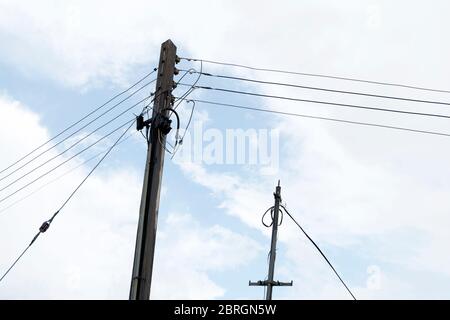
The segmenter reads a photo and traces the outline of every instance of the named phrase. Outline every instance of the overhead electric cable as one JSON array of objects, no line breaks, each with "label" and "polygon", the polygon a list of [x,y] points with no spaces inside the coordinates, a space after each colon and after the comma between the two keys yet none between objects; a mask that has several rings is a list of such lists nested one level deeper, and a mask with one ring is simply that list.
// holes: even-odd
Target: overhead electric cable
[{"label": "overhead electric cable", "polygon": [[84,152],[106,138],[122,128],[126,125],[132,121],[136,121],[133,119],[128,121],[123,124],[102,137],[90,145],[86,147],[72,156],[67,159],[63,162],[51,169],[47,171],[41,175],[30,182],[21,187],[8,195],[0,199],[0,203],[1,203],[15,194],[29,186],[38,180],[52,172],[60,167],[80,154]]},{"label": "overhead electric cable", "polygon": [[445,93],[450,93],[450,90],[446,90],[429,88],[404,84],[388,82],[376,81],[369,80],[338,76],[321,74],[300,72],[276,69],[254,67],[246,65],[209,60],[192,58],[183,58],[185,57],[179,59],[190,61],[201,61],[205,63],[236,67],[243,68],[256,71],[261,71],[279,73],[304,76],[326,78],[349,81],[365,83],[380,85],[388,86],[392,86],[425,91]]},{"label": "overhead electric cable", "polygon": [[315,119],[335,122],[366,126],[377,127],[404,131],[417,133],[434,135],[450,137],[450,133],[444,133],[433,131],[421,130],[403,127],[361,122],[334,118],[315,116],[303,114],[287,112],[266,109],[246,106],[212,101],[196,99],[190,99],[193,101],[206,104],[247,110],[277,114],[298,117]]},{"label": "overhead electric cable", "polygon": [[42,233],[46,232],[50,226],[54,219],[67,204],[72,198],[75,194],[85,182],[102,162],[106,157],[133,125],[135,120],[133,118],[131,125],[125,130],[108,150],[104,155],[91,170],[86,176],[78,185],[65,201],[63,203],[57,211],[53,214],[51,218],[43,223],[39,229],[39,232],[34,236],[32,240],[29,244],[2,276],[0,279],[0,283],[13,268],[22,257],[35,242],[40,235]]},{"label": "overhead electric cable", "polygon": [[300,229],[303,233],[314,246],[322,256],[327,263],[334,272],[340,281],[355,301],[356,299],[354,295],[346,284],[336,270],[329,260],[323,252],[315,242],[306,232],[302,227],[283,205],[279,205]]},{"label": "overhead electric cable", "polygon": [[[191,102],[193,104],[192,107],[188,121],[183,133],[182,137],[179,140],[178,144],[174,150],[173,151],[173,155],[172,153],[171,159],[173,159],[177,152],[184,140],[186,134],[190,125],[192,120],[195,107],[195,101],[191,100],[186,100],[187,103]],[[184,98],[183,99],[184,101]]]},{"label": "overhead electric cable", "polygon": [[[199,74],[198,75],[197,79],[195,80],[193,84],[189,85],[189,83],[187,86],[191,86],[190,87],[183,95],[176,100],[178,101],[176,105],[175,104],[174,109],[175,111],[180,104],[180,103],[194,91],[195,87],[199,81],[202,75],[203,69],[203,62],[200,62],[200,71],[198,72],[194,69],[192,68],[186,71],[185,73],[176,83],[177,87],[180,84],[182,80],[190,70],[192,70]],[[182,84],[182,85],[186,86],[186,85],[187,84]]]},{"label": "overhead electric cable", "polygon": [[[72,133],[67,136],[63,139],[40,153],[8,174],[0,178],[0,181],[10,176],[27,165],[54,148],[66,141],[71,137],[78,133],[85,128],[105,115],[113,110],[121,104],[133,96],[147,86],[157,80],[155,79],[148,82],[132,93],[125,98],[108,109]],[[135,104],[131,107],[134,107],[145,100],[153,94],[146,97]],[[35,149],[38,150],[40,147]],[[52,139],[47,142],[50,142],[53,138]]]},{"label": "overhead electric cable", "polygon": [[444,105],[450,106],[449,102],[429,100],[401,97],[375,94],[359,92],[341,90],[318,87],[307,86],[295,84],[278,82],[266,81],[241,77],[215,74],[203,72],[202,75],[212,77],[228,79],[248,82],[289,87],[312,90],[322,91],[334,93],[338,93],[356,95],[370,97],[388,99],[398,100],[403,101],[423,103],[431,104]]},{"label": "overhead electric cable", "polygon": [[101,105],[64,129],[48,140],[35,148],[14,162],[0,171],[0,174],[12,167],[33,153],[39,149],[55,139],[87,118],[120,96],[124,94],[132,89],[151,75],[158,70],[155,67],[151,72],[147,74],[139,80],[123,91],[117,94]]},{"label": "overhead electric cable", "polygon": [[[85,160],[78,165],[55,178],[47,182],[25,196],[12,203],[6,207],[0,210],[0,214],[6,211],[12,207],[25,200],[43,189],[49,185],[57,181],[76,170],[103,154],[107,152],[109,150],[104,150]],[[131,134],[121,140],[120,141],[116,146],[120,145],[121,144],[130,138],[134,134]]]},{"label": "overhead electric cable", "polygon": [[[386,112],[411,115],[444,118],[450,119],[450,115],[437,114],[431,113],[416,112],[403,110],[382,108],[365,106],[360,105],[340,103],[324,101],[304,99],[282,96],[257,93],[229,89],[205,86],[195,86],[195,88],[209,90],[225,92],[236,94],[238,94],[268,98],[278,99],[298,102],[302,102],[320,104],[334,106],[338,107],[353,108],[361,109],[366,110]],[[179,84],[182,85],[188,85],[186,84]]]},{"label": "overhead electric cable", "polygon": [[[0,189],[0,192],[8,188],[16,183],[30,174],[34,172],[53,160],[61,156],[86,139],[98,131],[125,114],[132,109],[148,98],[148,96],[140,101],[134,104],[123,111],[89,133],[75,142],[66,149],[47,160],[35,167]],[[7,177],[13,173],[10,174],[0,179],[0,181]],[[14,173],[21,168],[21,167],[13,171]]]}]

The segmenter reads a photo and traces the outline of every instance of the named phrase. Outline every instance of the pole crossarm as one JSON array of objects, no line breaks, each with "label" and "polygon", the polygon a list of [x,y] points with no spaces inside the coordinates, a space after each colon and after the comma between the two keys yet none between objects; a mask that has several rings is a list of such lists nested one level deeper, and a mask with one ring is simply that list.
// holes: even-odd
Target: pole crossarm
[{"label": "pole crossarm", "polygon": [[270,282],[267,280],[262,281],[260,280],[255,282],[249,281],[249,286],[268,286],[269,284],[272,286],[291,286],[293,285],[293,281],[288,282],[272,281]]}]

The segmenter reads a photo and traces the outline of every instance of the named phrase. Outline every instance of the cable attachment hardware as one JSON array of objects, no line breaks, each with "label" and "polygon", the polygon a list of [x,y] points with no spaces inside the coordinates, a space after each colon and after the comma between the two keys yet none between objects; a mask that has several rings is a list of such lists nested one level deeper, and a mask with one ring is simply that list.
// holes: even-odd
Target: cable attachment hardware
[{"label": "cable attachment hardware", "polygon": [[170,118],[162,114],[159,114],[156,118],[155,122],[154,124],[156,128],[158,128],[163,135],[167,135],[171,130],[172,128],[171,126],[172,120],[168,119]]},{"label": "cable attachment hardware", "polygon": [[41,226],[39,229],[40,233],[43,233],[47,231],[50,225],[50,222],[49,221],[45,221]]},{"label": "cable attachment hardware", "polygon": [[137,131],[140,131],[145,128],[148,128],[151,122],[151,119],[146,120],[145,121],[143,116],[142,114],[136,117],[136,127]]},{"label": "cable attachment hardware", "polygon": [[30,247],[37,239],[40,235],[42,233],[44,233],[49,229],[52,219],[51,219],[42,223],[42,224],[39,229],[39,231],[33,238],[28,247]]}]

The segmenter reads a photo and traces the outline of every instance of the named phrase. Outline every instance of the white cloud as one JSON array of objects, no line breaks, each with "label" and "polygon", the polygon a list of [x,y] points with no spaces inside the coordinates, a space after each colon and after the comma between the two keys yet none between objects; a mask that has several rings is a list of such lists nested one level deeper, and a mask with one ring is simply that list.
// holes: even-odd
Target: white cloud
[{"label": "white cloud", "polygon": [[[447,227],[450,222],[448,215],[450,209],[445,196],[450,191],[445,185],[423,181],[420,175],[400,173],[403,162],[390,159],[389,166],[364,162],[360,157],[352,155],[344,149],[349,147],[330,135],[323,128],[310,130],[308,126],[294,135],[290,134],[289,149],[293,154],[280,170],[283,200],[287,202],[287,206],[320,245],[348,249],[345,257],[362,258],[369,256],[380,264],[389,263],[405,270],[402,278],[389,273],[383,276],[383,286],[381,290],[359,289],[363,284],[352,283],[353,288],[360,294],[360,298],[405,297],[415,297],[410,288],[414,288],[414,279],[404,279],[421,271],[421,280],[415,283],[418,287],[427,274],[431,277],[437,273],[444,277],[448,277],[450,265],[446,256],[442,255],[448,236]],[[240,177],[227,173],[217,172],[206,166],[185,163],[180,166],[193,180],[214,192],[221,202],[220,207],[225,209],[230,215],[238,217],[250,227],[262,228],[259,224],[260,215],[274,202],[271,196],[276,181],[273,177],[248,179],[248,175]],[[347,298],[347,293],[340,288],[337,280],[314,249],[300,249],[300,231],[286,218],[278,238],[288,253],[285,262],[279,260],[280,275],[295,277],[296,282],[311,288],[322,288],[317,290],[296,291],[282,296],[294,298]],[[361,273],[365,270],[340,268],[348,278],[353,272]],[[368,253],[356,248],[368,246]],[[294,150],[301,150],[300,155],[295,156]],[[415,296],[421,296],[418,288]]]},{"label": "white cloud", "polygon": [[[193,41],[192,46],[181,48],[180,53],[186,52],[195,47],[198,42],[195,30],[202,28],[206,24],[215,22],[216,17],[205,15],[203,11],[195,12],[190,4],[180,1],[171,5],[169,11],[166,3],[151,3],[147,1],[135,1],[131,3],[103,1],[73,1],[62,3],[49,0],[38,5],[32,1],[19,3],[8,1],[0,1],[0,34],[10,44],[2,49],[2,57],[28,74],[36,72],[72,86],[81,87],[105,81],[119,83],[125,82],[128,72],[136,66],[148,65],[149,61],[157,61],[160,43],[170,36],[175,40],[187,37]],[[209,8],[223,15],[221,26],[215,30],[222,29],[221,33],[227,32],[228,28],[233,26],[233,18],[228,5],[224,2],[206,3]],[[211,30],[210,39],[215,39],[216,44],[220,41]],[[168,12],[164,17],[161,12]],[[30,60],[30,52],[34,59]]]},{"label": "white cloud", "polygon": [[230,271],[236,271],[250,262],[257,256],[261,249],[257,242],[246,236],[236,233],[218,225],[214,225],[210,227],[203,227],[189,215],[171,213],[163,223],[163,227],[158,236],[158,241],[161,245],[155,260],[154,287],[152,297],[159,299],[209,299],[222,297],[225,293],[225,289],[214,283],[208,276],[209,271],[219,272]]},{"label": "white cloud", "polygon": [[[133,68],[144,66],[150,70],[149,61],[156,61],[160,43],[170,36],[179,47],[180,55],[189,55],[285,69],[364,78],[445,88],[450,79],[446,62],[450,49],[448,43],[442,40],[442,30],[448,30],[448,2],[442,1],[430,6],[425,3],[411,1],[349,2],[345,4],[323,1],[306,3],[287,2],[281,5],[265,1],[252,2],[230,1],[205,2],[196,5],[182,1],[174,2],[168,15],[165,2],[156,4],[139,1],[116,4],[104,1],[64,2],[46,1],[41,3],[2,1],[0,5],[0,36],[4,42],[0,55],[6,63],[26,73],[47,77],[70,86],[87,87],[104,82],[124,83]],[[314,120],[294,121],[274,118],[285,142],[280,174],[284,198],[293,212],[297,215],[320,242],[339,248],[349,248],[375,238],[378,249],[374,258],[395,263],[407,269],[429,270],[443,276],[449,274],[450,262],[444,254],[448,236],[449,151],[447,139],[371,128],[322,123]],[[257,227],[260,211],[271,205],[272,189],[278,177],[248,178],[228,173],[218,173],[203,167],[184,163],[182,168],[191,178],[222,198],[221,207],[250,226]],[[322,107],[317,105],[295,104],[273,100],[264,102],[254,101],[255,106],[267,105],[290,111],[393,124],[426,129],[448,131],[447,121],[421,119]],[[449,100],[444,95],[312,78],[257,74],[252,73],[255,77],[335,88],[440,100]],[[12,151],[1,157],[6,162],[14,160],[22,148],[34,146],[33,140],[25,136],[11,144],[11,135],[18,128],[10,121],[2,129],[0,144]],[[339,101],[424,111],[414,104],[339,96]],[[336,95],[319,95],[311,92],[257,87],[259,91],[315,99],[338,100]],[[400,296],[411,291],[411,286],[384,273],[386,296]],[[197,274],[212,296],[221,296],[223,290]],[[288,227],[280,236],[281,241],[291,240],[298,234],[293,228]],[[47,132],[40,126],[36,126],[33,136],[43,138]],[[35,208],[44,213],[49,205],[44,201]],[[31,120],[37,122],[36,116],[26,112],[19,115]],[[77,268],[68,268],[68,273],[76,280]],[[429,106],[435,112],[448,112],[443,107]],[[322,279],[312,268],[310,276]],[[297,250],[293,244],[288,250]]]},{"label": "white cloud", "polygon": [[[48,231],[42,235],[20,262],[1,283],[0,297],[7,299],[23,298],[28,299],[83,299],[128,298],[135,239],[141,184],[140,175],[131,168],[112,166],[106,161],[97,172],[93,175],[55,219]],[[155,298],[213,298],[222,296],[225,291],[208,276],[210,271],[232,270],[251,261],[258,252],[259,246],[254,240],[217,225],[203,229],[196,220],[185,214],[173,214],[162,224],[158,244],[158,269],[155,273]],[[4,212],[0,216],[3,231],[0,235],[0,270],[5,271],[16,256],[29,242],[43,222],[51,216],[88,172],[88,167],[82,167],[63,179]],[[22,119],[22,124],[35,134],[31,136],[25,131],[18,131],[1,142],[2,149],[11,151],[0,159],[0,167],[4,167],[24,151],[48,139],[48,133],[39,122],[39,118],[17,101],[3,96],[0,99],[0,118],[9,117]],[[0,128],[0,137],[5,137],[13,128],[7,123]],[[3,202],[1,209],[9,203]],[[51,151],[50,156],[57,152]]]},{"label": "white cloud", "polygon": [[[0,297],[5,298],[64,298],[104,298],[124,297],[117,289],[128,277],[131,258],[135,220],[130,213],[138,211],[136,195],[139,191],[139,179],[136,173],[128,169],[110,170],[108,165],[103,165],[101,171],[92,177],[55,219],[48,231],[42,235],[17,266],[1,283]],[[0,217],[3,230],[0,243],[2,254],[0,268],[3,273],[20,251],[29,243],[41,224],[53,214],[88,172],[88,167],[83,167],[54,184],[50,185],[35,195],[3,212]],[[37,116],[15,100],[1,96],[0,101],[0,118],[11,117],[21,120],[22,125],[28,130],[15,130],[15,134],[10,136],[1,142],[2,149],[11,151],[0,159],[0,167],[4,167],[24,152],[47,140],[49,136],[47,131],[39,122]],[[34,188],[34,186],[1,203],[2,208]],[[0,128],[0,136],[4,137],[10,129],[7,123]],[[36,184],[40,185],[62,173],[59,171]],[[48,156],[53,156],[58,152],[52,149]],[[62,171],[67,170],[67,166],[62,166]],[[104,270],[100,275],[95,270]],[[6,190],[1,193],[4,197]],[[63,157],[59,161],[67,159]]]},{"label": "white cloud", "polygon": [[[448,80],[448,74],[440,65],[439,61],[444,61],[450,47],[438,38],[439,31],[445,29],[445,19],[430,19],[426,26],[417,27],[417,13],[421,16],[420,22],[432,16],[442,17],[448,6],[444,0],[431,7],[419,2],[397,2],[383,1],[376,4],[372,2],[351,1],[344,5],[326,1],[318,1],[302,4],[287,2],[279,6],[270,1],[249,1],[244,4],[240,1],[202,1],[194,5],[183,1],[176,1],[168,8],[166,2],[150,3],[146,1],[116,2],[104,1],[42,1],[38,4],[33,1],[13,1],[3,0],[0,4],[0,34],[9,44],[2,48],[2,57],[28,73],[38,72],[71,85],[80,86],[105,80],[122,82],[130,69],[156,60],[161,42],[170,37],[179,45],[180,54],[186,54],[291,69],[333,72],[363,77],[411,81],[411,74],[432,86],[442,84],[444,79]],[[400,24],[398,14],[406,3],[410,9],[410,15],[402,15]],[[436,47],[440,49],[431,51],[427,48]]]}]

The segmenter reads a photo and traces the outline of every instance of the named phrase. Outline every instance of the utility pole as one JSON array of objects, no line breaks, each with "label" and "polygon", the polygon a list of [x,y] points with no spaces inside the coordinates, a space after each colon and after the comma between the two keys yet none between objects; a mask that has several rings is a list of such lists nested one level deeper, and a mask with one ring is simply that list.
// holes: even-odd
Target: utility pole
[{"label": "utility pole", "polygon": [[274,274],[276,254],[276,247],[277,237],[279,222],[279,217],[281,197],[281,192],[280,181],[278,181],[278,185],[274,193],[275,203],[273,207],[272,227],[271,246],[270,253],[269,268],[267,280],[254,282],[249,281],[249,286],[267,286],[266,300],[272,300],[272,292],[273,286],[292,286],[294,281],[286,282],[274,281]]},{"label": "utility pole", "polygon": [[149,300],[150,294],[155,246],[158,213],[163,164],[164,162],[165,136],[171,129],[168,115],[169,109],[173,102],[172,91],[174,87],[173,76],[177,72],[175,65],[178,61],[176,54],[176,47],[170,39],[161,44],[160,56],[154,101],[154,105],[151,119],[144,121],[142,115],[137,118],[137,129],[142,130],[145,126],[149,133],[147,156],[139,216],[133,269],[129,300]]}]

